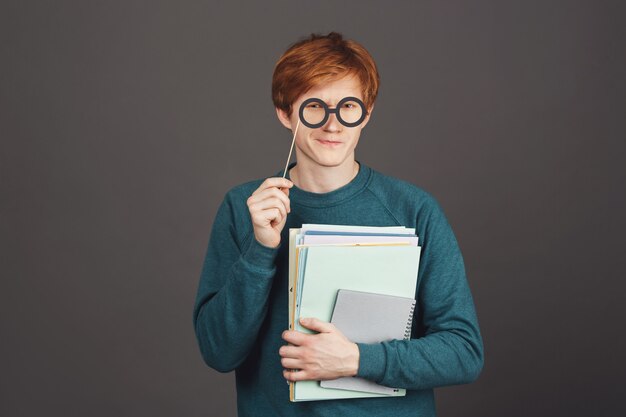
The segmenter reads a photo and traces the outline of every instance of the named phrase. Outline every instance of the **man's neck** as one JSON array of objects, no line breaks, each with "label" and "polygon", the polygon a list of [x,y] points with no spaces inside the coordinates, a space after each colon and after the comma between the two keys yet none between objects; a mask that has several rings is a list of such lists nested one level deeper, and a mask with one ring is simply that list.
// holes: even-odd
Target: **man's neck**
[{"label": "man's neck", "polygon": [[353,159],[352,163],[348,163],[333,167],[327,167],[316,165],[309,165],[298,163],[289,171],[291,179],[297,187],[305,191],[316,193],[325,193],[333,191],[347,184],[355,178],[359,170],[359,164]]}]

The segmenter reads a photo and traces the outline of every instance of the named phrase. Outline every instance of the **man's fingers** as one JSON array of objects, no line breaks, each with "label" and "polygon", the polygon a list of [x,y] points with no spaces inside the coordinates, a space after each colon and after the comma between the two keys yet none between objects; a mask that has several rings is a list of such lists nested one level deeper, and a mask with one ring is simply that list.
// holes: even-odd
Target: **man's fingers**
[{"label": "man's fingers", "polygon": [[287,346],[282,346],[279,350],[279,355],[284,358],[298,358],[299,356],[299,347],[295,346],[289,346],[285,345]]},{"label": "man's fingers", "polygon": [[295,331],[284,331],[282,335],[282,338],[289,343],[290,343],[296,346],[299,346],[305,343],[307,339],[310,335]]},{"label": "man's fingers", "polygon": [[280,177],[270,177],[265,180],[259,188],[267,188],[272,187],[285,188],[289,188],[293,186],[293,183],[288,179]]},{"label": "man's fingers", "polygon": [[265,180],[253,193],[253,194],[264,191],[264,190],[272,187],[281,188],[289,188],[293,186],[293,183],[289,180],[285,178],[277,177],[270,177]]},{"label": "man's fingers", "polygon": [[292,382],[310,379],[309,374],[307,371],[299,370],[294,371],[290,370],[283,370],[283,375],[285,379]]},{"label": "man's fingers", "polygon": [[303,365],[302,361],[298,359],[288,358],[281,358],[281,365],[286,369],[298,369],[302,367]]},{"label": "man's fingers", "polygon": [[288,197],[286,193],[289,191],[289,188],[285,188],[281,189],[276,187],[268,187],[270,188],[260,189],[260,188],[254,191],[250,196],[249,200],[253,201],[259,201],[269,197],[270,196],[274,196],[280,198],[286,202],[288,201]]},{"label": "man's fingers", "polygon": [[308,329],[316,331],[322,333],[326,333],[334,331],[336,329],[334,325],[330,323],[320,320],[316,318],[300,318],[300,324],[304,327]]},{"label": "man's fingers", "polygon": [[247,204],[250,208],[256,204],[272,199],[276,199],[280,201],[287,211],[290,211],[290,201],[287,195],[282,191],[275,188],[270,188],[257,193],[256,191],[247,199]]},{"label": "man's fingers", "polygon": [[[287,209],[281,200],[274,197],[272,197],[256,203],[250,205],[251,210],[255,213],[260,213],[265,210],[272,209],[278,209],[283,218],[287,216]],[[264,217],[274,218],[274,216],[268,216],[268,213],[264,213]]]}]

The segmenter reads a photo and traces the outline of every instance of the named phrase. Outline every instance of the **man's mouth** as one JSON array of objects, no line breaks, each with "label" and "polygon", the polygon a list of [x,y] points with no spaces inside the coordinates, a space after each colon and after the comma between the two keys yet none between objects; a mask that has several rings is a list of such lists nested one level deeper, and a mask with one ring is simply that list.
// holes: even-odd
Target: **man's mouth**
[{"label": "man's mouth", "polygon": [[341,144],[341,142],[337,141],[333,141],[321,139],[317,139],[320,143],[331,146]]}]

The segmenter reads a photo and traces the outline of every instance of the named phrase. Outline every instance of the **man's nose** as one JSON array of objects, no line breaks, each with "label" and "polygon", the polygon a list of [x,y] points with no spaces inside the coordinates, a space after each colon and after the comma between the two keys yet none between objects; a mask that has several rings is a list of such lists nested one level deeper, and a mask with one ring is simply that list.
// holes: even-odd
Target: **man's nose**
[{"label": "man's nose", "polygon": [[330,113],[327,121],[323,127],[324,132],[325,131],[332,132],[337,132],[341,131],[342,126],[337,117],[337,113]]}]

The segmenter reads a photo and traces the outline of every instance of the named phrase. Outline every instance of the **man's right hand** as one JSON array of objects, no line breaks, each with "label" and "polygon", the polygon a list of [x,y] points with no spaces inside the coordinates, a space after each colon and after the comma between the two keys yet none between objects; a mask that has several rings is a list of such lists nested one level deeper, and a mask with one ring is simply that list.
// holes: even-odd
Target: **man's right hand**
[{"label": "man's right hand", "polygon": [[279,177],[272,177],[266,179],[252,194],[248,199],[247,202],[253,225],[255,237],[259,243],[269,247],[275,248],[280,244],[281,236],[281,232],[286,222],[287,215],[290,211],[289,189],[294,185],[290,180]]}]

